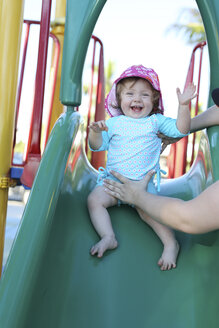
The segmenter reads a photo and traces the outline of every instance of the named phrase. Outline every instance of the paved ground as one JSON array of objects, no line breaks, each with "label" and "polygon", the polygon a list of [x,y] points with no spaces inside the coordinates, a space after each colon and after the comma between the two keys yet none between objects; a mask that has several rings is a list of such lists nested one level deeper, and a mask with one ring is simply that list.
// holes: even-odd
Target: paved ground
[{"label": "paved ground", "polygon": [[3,268],[5,264],[9,254],[11,247],[17,231],[23,212],[25,206],[23,202],[14,201],[8,201],[8,206],[6,224],[5,241],[3,259]]}]

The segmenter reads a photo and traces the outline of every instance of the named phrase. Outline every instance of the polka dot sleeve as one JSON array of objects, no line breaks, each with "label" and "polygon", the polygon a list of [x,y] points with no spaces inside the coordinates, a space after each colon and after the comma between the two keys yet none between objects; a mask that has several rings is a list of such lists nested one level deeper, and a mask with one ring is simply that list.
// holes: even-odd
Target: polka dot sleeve
[{"label": "polka dot sleeve", "polygon": [[176,119],[166,117],[160,114],[157,114],[156,117],[157,121],[158,131],[169,137],[177,138],[186,136],[188,134],[184,134],[179,131],[176,125]]}]

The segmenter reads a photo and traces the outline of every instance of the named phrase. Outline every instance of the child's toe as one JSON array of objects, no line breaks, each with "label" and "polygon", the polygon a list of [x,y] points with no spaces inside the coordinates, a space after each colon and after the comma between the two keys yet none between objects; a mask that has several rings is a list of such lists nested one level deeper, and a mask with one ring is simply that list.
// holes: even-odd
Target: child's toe
[{"label": "child's toe", "polygon": [[95,255],[97,252],[97,250],[95,246],[93,246],[90,251],[91,256],[92,255]]},{"label": "child's toe", "polygon": [[97,256],[99,258],[101,258],[103,255],[102,251],[101,253],[100,251]]},{"label": "child's toe", "polygon": [[163,265],[163,259],[161,257],[158,262],[158,266],[162,267],[161,266]]}]

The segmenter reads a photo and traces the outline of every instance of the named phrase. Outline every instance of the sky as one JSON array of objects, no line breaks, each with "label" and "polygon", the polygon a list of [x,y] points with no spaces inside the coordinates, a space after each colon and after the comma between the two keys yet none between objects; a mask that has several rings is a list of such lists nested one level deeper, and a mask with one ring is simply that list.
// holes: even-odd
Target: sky
[{"label": "sky", "polygon": [[[177,22],[179,15],[183,8],[197,8],[195,0],[134,0],[108,0],[103,9],[95,26],[93,34],[100,38],[104,45],[104,60],[106,65],[111,59],[115,64],[114,80],[129,66],[141,64],[147,67],[151,67],[158,73],[160,81],[166,116],[176,117],[177,113],[178,103],[176,95],[176,88],[178,87],[182,90],[184,85],[193,47],[186,45],[185,40],[174,32],[166,33],[169,26]],[[209,68],[207,46],[204,55],[201,90],[200,95],[200,101],[205,108],[207,104],[208,84],[208,72]],[[41,1],[37,0],[25,0],[24,17],[26,19],[40,20],[41,10]],[[27,108],[31,105],[31,100],[23,97],[24,107]],[[33,67],[36,56],[31,56],[29,66]],[[26,82],[29,86],[34,84],[34,76]],[[55,1],[53,1],[52,10],[52,19],[54,19],[55,7]],[[29,49],[36,48],[37,42],[32,39],[32,45]],[[92,59],[87,57],[85,67]]]},{"label": "sky", "polygon": [[[108,0],[105,5],[94,30],[94,34],[98,36],[104,43],[105,63],[111,60],[115,62],[115,79],[129,66],[141,64],[147,67],[153,68],[159,75],[163,96],[166,115],[175,117],[177,113],[178,102],[176,95],[176,87],[183,89],[190,60],[192,52],[193,46],[186,45],[185,40],[174,32],[167,33],[168,27],[177,22],[179,15],[183,8],[197,8],[196,0],[153,0],[155,1],[147,0]],[[205,55],[203,68],[205,89],[205,91],[208,87],[206,75],[208,75],[208,58],[207,49],[205,49]]]}]

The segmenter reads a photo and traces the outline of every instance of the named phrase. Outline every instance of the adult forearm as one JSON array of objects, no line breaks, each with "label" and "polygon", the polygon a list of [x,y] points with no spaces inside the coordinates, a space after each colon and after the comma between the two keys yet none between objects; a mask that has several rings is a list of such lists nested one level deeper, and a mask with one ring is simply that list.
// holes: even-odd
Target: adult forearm
[{"label": "adult forearm", "polygon": [[218,125],[219,125],[219,109],[215,104],[208,109],[202,113],[191,119],[190,132],[195,132],[211,126]]},{"label": "adult forearm", "polygon": [[145,212],[153,219],[161,223],[169,226],[173,228],[173,229],[186,231],[187,227],[186,228],[186,223],[180,215],[180,209],[185,205],[184,201],[179,199],[162,196],[154,195],[147,192],[140,192],[135,198],[135,205]]}]

